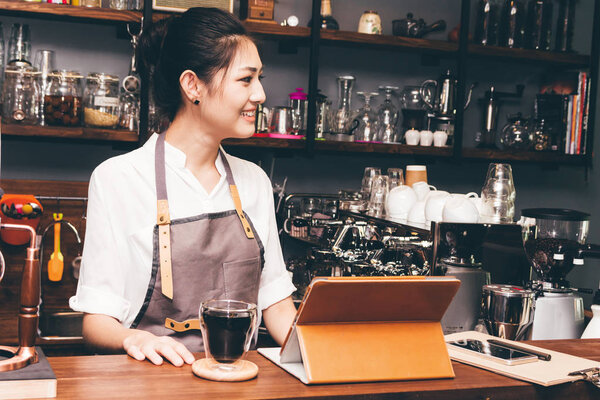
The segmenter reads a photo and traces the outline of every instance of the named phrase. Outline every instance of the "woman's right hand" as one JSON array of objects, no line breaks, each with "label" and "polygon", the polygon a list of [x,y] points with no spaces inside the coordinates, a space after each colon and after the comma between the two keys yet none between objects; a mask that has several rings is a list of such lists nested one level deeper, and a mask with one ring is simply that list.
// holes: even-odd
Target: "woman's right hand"
[{"label": "woman's right hand", "polygon": [[157,336],[149,332],[140,330],[136,330],[123,340],[123,347],[129,356],[137,360],[142,361],[146,358],[154,364],[160,366],[163,362],[163,358],[167,360],[177,367],[182,366],[184,362],[191,365],[195,360],[193,355],[183,344],[168,336]]}]

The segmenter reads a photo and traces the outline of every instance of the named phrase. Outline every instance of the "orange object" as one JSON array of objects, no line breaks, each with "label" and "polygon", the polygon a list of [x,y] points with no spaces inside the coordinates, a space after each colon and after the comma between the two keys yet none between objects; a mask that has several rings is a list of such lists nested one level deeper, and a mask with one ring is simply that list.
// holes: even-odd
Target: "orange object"
[{"label": "orange object", "polygon": [[443,378],[452,378],[454,374],[446,347],[440,321],[461,282],[452,277],[357,277],[353,278],[315,278],[309,287],[281,351],[280,363],[302,363],[306,375],[299,378],[305,383],[309,384]]},{"label": "orange object", "polygon": [[50,281],[60,281],[62,278],[64,266],[64,258],[60,250],[60,231],[61,225],[60,221],[64,218],[62,213],[54,213],[53,216],[55,222],[54,227],[54,250],[50,257],[48,264],[48,277]]},{"label": "orange object", "polygon": [[[21,194],[4,194],[0,201],[0,218],[2,223],[19,224],[31,226],[34,229],[36,229],[40,221],[43,208],[41,204],[33,195]],[[28,232],[8,229],[0,229],[0,238],[6,243],[13,245],[21,245],[29,243],[30,239]],[[31,211],[28,210],[31,206]]]}]

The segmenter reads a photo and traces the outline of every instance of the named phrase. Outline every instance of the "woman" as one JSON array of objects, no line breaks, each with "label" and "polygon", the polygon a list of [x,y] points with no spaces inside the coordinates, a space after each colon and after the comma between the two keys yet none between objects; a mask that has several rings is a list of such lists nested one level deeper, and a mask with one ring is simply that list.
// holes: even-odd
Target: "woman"
[{"label": "woman", "polygon": [[213,298],[231,298],[256,303],[270,335],[281,344],[296,314],[290,295],[295,290],[285,267],[277,234],[271,185],[265,173],[256,165],[226,154],[219,145],[224,138],[248,138],[254,133],[255,107],[266,99],[261,83],[262,64],[256,48],[239,21],[229,13],[217,9],[193,8],[183,14],[152,26],[140,39],[140,56],[151,73],[155,102],[172,122],[164,133],[153,135],[142,147],[127,154],[109,159],[96,168],[90,180],[86,238],[77,293],[69,302],[72,309],[84,312],[83,333],[86,343],[100,351],[125,351],[133,358],[159,364],[165,359],[178,366],[195,361],[191,351],[203,351],[201,335],[196,331],[175,332],[177,325],[165,321],[197,319],[200,302]]}]

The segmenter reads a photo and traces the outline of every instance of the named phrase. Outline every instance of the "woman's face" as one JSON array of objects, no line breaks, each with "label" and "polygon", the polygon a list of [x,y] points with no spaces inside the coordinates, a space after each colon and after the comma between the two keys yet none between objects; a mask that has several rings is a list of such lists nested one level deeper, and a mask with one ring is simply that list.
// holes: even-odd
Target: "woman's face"
[{"label": "woman's face", "polygon": [[219,139],[230,138],[246,138],[252,136],[255,130],[255,112],[257,105],[264,102],[266,97],[260,80],[262,71],[262,63],[255,45],[250,40],[244,40],[238,47],[237,51],[228,69],[224,69],[218,72],[213,79],[212,90],[208,91],[201,101],[200,108],[201,116],[200,120],[204,131]]}]

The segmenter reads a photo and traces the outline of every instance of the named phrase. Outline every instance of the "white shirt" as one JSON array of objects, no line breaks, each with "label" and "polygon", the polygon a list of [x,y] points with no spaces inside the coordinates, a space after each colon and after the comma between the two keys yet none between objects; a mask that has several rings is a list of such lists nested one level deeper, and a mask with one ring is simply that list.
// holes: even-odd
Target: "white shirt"
[{"label": "white shirt", "polygon": [[[87,226],[80,275],[76,295],[71,298],[69,304],[73,310],[89,313],[110,315],[127,327],[131,325],[142,306],[151,276],[153,245],[153,229],[156,224],[157,204],[154,167],[155,145],[158,135],[154,134],[142,147],[126,154],[109,159],[97,167],[92,174],[89,187],[87,215]],[[261,168],[252,163],[226,154],[240,195],[243,209],[249,217],[264,247],[265,262],[260,281],[258,297],[258,309],[262,310],[287,297],[295,290],[285,266],[280,245],[274,211],[272,189],[270,180]],[[192,173],[185,167],[186,155],[181,151],[165,142],[166,177],[170,217],[176,219],[234,209],[221,157],[217,158],[215,165],[222,178],[209,194]]]}]

